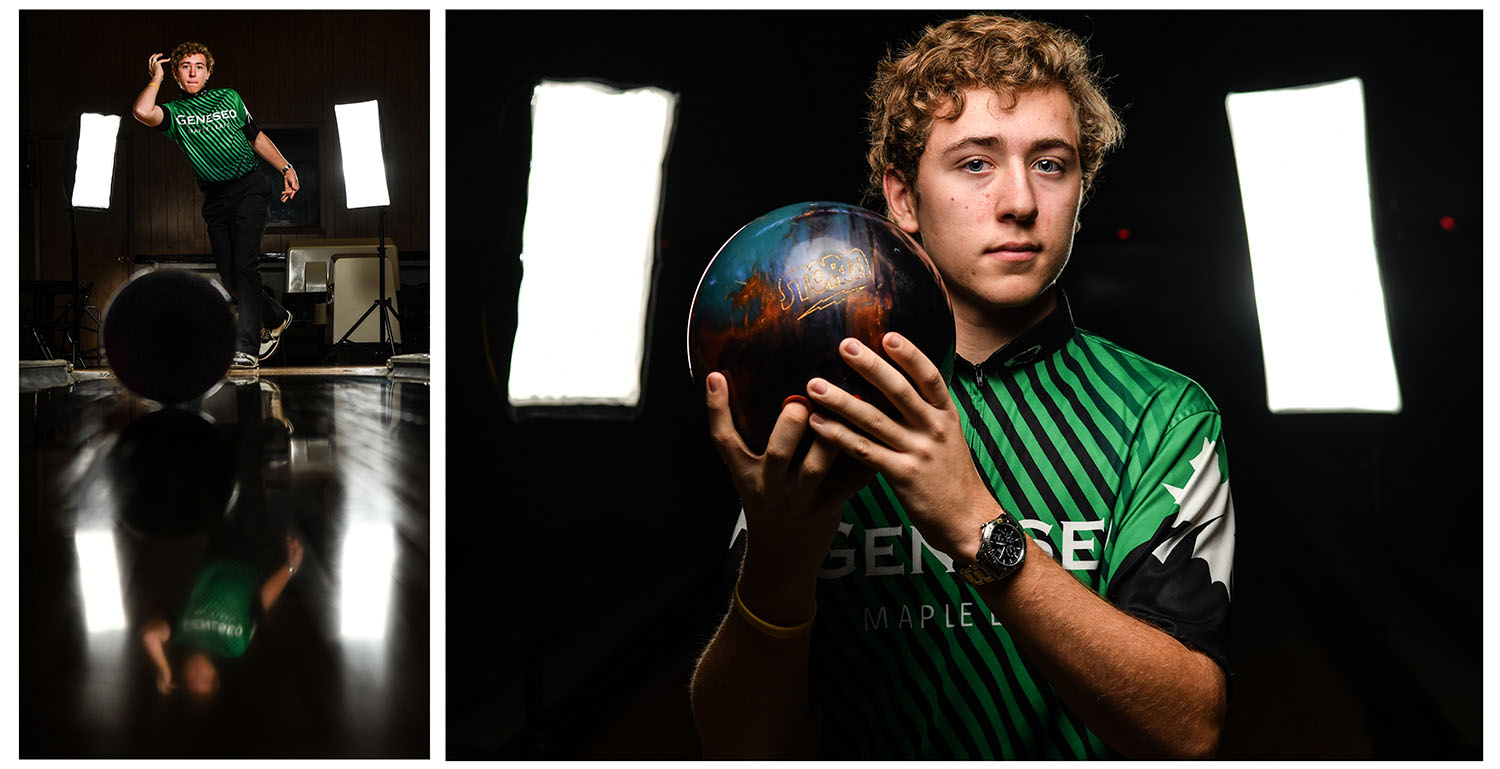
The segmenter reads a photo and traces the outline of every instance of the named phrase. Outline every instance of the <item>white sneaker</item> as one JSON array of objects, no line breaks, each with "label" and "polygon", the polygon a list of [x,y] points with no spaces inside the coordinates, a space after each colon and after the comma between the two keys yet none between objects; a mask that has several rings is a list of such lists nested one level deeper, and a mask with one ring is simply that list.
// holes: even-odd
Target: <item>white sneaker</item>
[{"label": "white sneaker", "polygon": [[274,354],[279,345],[280,337],[289,326],[293,319],[291,312],[287,311],[283,320],[276,328],[262,330],[260,341],[259,360],[265,360]]},{"label": "white sneaker", "polygon": [[258,369],[259,362],[256,357],[248,353],[237,351],[234,355],[231,365],[231,369],[248,369],[253,370]]}]

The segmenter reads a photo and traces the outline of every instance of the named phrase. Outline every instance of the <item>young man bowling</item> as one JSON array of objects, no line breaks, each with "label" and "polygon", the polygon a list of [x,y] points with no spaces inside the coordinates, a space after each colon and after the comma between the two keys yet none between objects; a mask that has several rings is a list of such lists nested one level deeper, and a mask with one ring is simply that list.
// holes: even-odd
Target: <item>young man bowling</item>
[{"label": "young man bowling", "polygon": [[[197,182],[205,197],[202,210],[219,274],[225,287],[238,305],[238,329],[233,368],[253,369],[273,354],[292,317],[263,287],[258,264],[271,191],[259,170],[257,156],[279,170],[284,180],[281,201],[291,200],[300,188],[296,171],[255,123],[239,94],[231,89],[207,89],[215,62],[208,48],[197,42],[184,42],[173,49],[170,58],[158,52],[147,60],[151,80],[137,97],[133,112],[138,121],[160,129],[182,149],[192,164]],[[155,103],[168,61],[182,98],[159,105]]]},{"label": "young man bowling", "polygon": [[[932,27],[902,55],[882,63],[872,91],[870,168],[893,221],[920,240],[943,276],[955,314],[958,361],[948,382],[925,352],[893,332],[880,342],[891,363],[851,338],[839,348],[844,361],[885,393],[903,415],[895,420],[820,378],[806,383],[811,409],[794,401],[784,408],[764,455],[748,450],[732,425],[727,380],[717,372],[706,378],[710,431],[743,500],[747,541],[733,603],[698,665],[691,690],[695,718],[707,757],[1005,758],[1205,757],[1214,754],[1227,712],[1228,618],[1234,528],[1218,409],[1194,382],[1077,328],[1057,281],[1069,258],[1084,194],[1122,130],[1076,37],[1047,25],[997,16],[973,16]],[[811,449],[799,455],[798,442],[810,431]]]}]

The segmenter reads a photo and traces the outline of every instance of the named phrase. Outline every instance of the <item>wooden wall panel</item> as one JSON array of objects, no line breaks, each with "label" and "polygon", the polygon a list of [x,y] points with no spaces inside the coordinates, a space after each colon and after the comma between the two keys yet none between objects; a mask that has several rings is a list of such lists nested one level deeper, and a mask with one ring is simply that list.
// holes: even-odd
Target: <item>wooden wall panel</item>
[{"label": "wooden wall panel", "polygon": [[[201,215],[202,200],[187,159],[171,141],[133,119],[130,105],[147,81],[146,58],[187,39],[202,42],[214,52],[216,64],[210,85],[238,89],[258,122],[274,142],[278,128],[319,127],[322,237],[374,237],[379,221],[375,210],[345,210],[334,107],[336,103],[379,98],[392,201],[386,220],[387,233],[403,251],[429,251],[429,13],[425,11],[194,12],[126,11],[25,11],[20,15],[25,54],[21,75],[27,86],[21,107],[23,132],[38,147],[37,248],[29,257],[38,278],[61,279],[68,275],[69,223],[65,186],[72,173],[70,152],[79,113],[90,111],[123,115],[112,210],[79,214],[81,279],[96,283],[95,302],[101,306],[132,271],[135,254],[208,254],[210,249]],[[265,251],[283,251],[293,235],[268,232],[261,245]],[[169,75],[157,103],[178,97]]]}]

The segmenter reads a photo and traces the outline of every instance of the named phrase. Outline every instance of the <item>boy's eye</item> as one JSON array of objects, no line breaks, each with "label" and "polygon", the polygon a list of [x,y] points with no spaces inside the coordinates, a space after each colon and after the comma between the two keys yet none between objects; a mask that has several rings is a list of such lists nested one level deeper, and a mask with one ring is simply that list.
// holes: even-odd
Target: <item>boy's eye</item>
[{"label": "boy's eye", "polygon": [[1062,171],[1062,165],[1053,159],[1043,159],[1037,162],[1038,169],[1047,173],[1054,173]]},{"label": "boy's eye", "polygon": [[980,172],[984,170],[987,164],[983,159],[976,158],[966,162],[963,167],[967,170],[973,172]]}]

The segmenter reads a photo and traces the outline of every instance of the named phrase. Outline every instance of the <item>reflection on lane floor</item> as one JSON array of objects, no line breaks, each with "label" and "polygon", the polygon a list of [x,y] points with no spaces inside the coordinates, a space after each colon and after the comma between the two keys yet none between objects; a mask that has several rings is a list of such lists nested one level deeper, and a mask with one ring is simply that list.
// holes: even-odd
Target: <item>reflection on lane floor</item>
[{"label": "reflection on lane floor", "polygon": [[190,408],[158,409],[105,379],[21,396],[20,754],[24,757],[425,757],[428,752],[428,450],[428,386],[367,377],[262,377],[223,383]]}]

